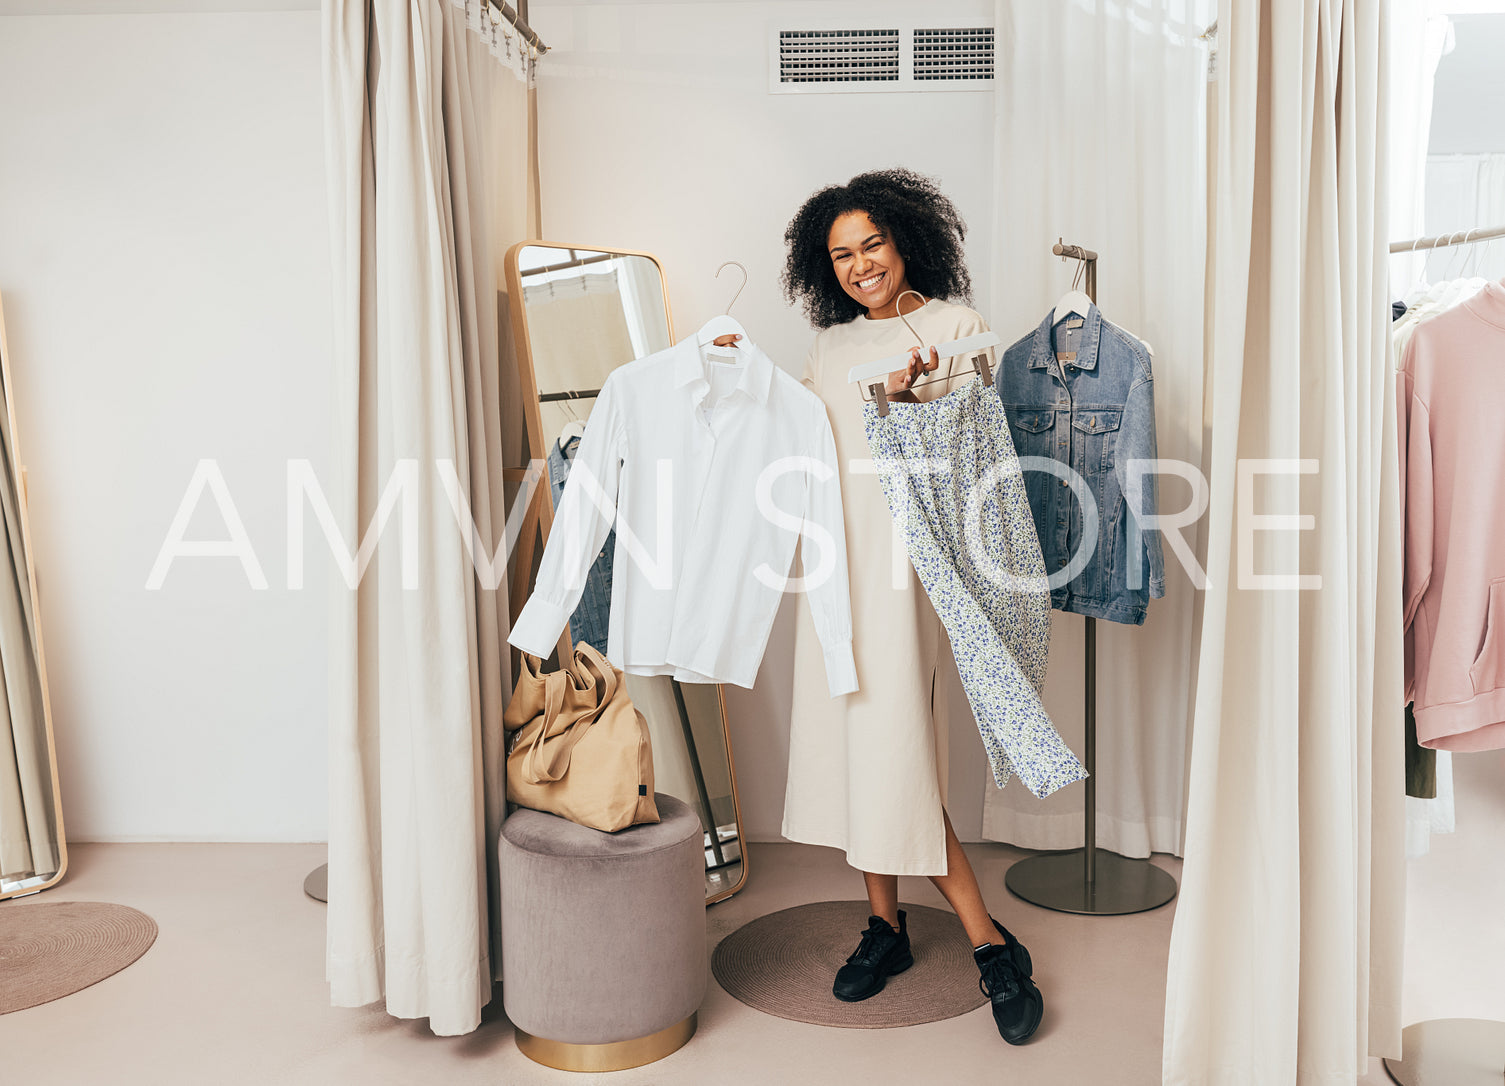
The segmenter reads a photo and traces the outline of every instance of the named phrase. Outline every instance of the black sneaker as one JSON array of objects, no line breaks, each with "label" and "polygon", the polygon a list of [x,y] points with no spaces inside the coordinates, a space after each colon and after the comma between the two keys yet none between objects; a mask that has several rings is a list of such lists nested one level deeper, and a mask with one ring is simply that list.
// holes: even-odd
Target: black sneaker
[{"label": "black sneaker", "polygon": [[914,964],[907,933],[905,912],[900,909],[898,931],[880,917],[870,915],[869,926],[864,932],[859,946],[837,973],[833,987],[833,994],[842,1001],[855,1002],[869,998],[882,990],[888,977],[902,972]]},{"label": "black sneaker", "polygon": [[1002,1038],[1010,1044],[1021,1044],[1037,1030],[1043,1015],[1043,997],[1031,978],[1032,964],[1028,950],[1009,932],[994,919],[993,924],[1003,938],[1002,944],[990,943],[974,951],[974,958],[981,973],[979,985],[984,994],[990,997],[995,1023]]}]

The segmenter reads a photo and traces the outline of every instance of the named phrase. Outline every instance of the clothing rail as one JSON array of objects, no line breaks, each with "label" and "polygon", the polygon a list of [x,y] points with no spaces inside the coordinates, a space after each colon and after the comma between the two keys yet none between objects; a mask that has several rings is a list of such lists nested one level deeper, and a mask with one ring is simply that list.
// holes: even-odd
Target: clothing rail
[{"label": "clothing rail", "polygon": [[1485,241],[1505,236],[1505,225],[1487,228],[1480,228],[1406,241],[1392,242],[1388,248],[1391,254],[1442,248]]},{"label": "clothing rail", "polygon": [[482,0],[485,5],[496,10],[502,19],[510,24],[537,52],[540,56],[551,50],[528,24],[516,9],[501,0]]},{"label": "clothing rail", "polygon": [[531,268],[521,273],[521,278],[525,280],[529,278],[577,267],[584,267],[592,264],[606,262],[616,259],[615,254],[602,254],[597,256],[587,257],[577,257],[571,260],[558,263]]},{"label": "clothing rail", "polygon": [[540,393],[539,398],[540,402],[549,402],[595,398],[599,395],[600,389],[584,390],[564,391],[552,393]]}]

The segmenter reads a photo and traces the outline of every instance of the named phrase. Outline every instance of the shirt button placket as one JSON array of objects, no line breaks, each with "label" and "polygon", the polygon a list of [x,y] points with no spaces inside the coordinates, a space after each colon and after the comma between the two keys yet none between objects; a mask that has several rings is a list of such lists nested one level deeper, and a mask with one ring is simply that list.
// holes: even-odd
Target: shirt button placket
[{"label": "shirt button placket", "polygon": [[[1072,448],[1074,413],[1074,403],[1070,388],[1063,379],[1062,385],[1065,396],[1066,417],[1063,426],[1058,426],[1058,457],[1069,470],[1073,468]],[[1058,527],[1058,566],[1064,568],[1067,563],[1066,555],[1071,554],[1071,542],[1076,533],[1073,528],[1079,514],[1076,502],[1063,494],[1063,499],[1066,503],[1065,515]],[[1063,487],[1070,487],[1070,475],[1060,481]]]},{"label": "shirt button placket", "polygon": [[[693,474],[693,486],[685,488],[685,493],[695,504],[679,559],[681,575],[686,561],[697,549],[701,532],[701,517],[709,484],[714,472],[717,445],[713,429],[702,420],[703,431],[695,442],[690,469]],[[684,608],[695,606],[704,601],[690,601],[690,594],[679,591],[675,593],[675,611],[669,641],[671,655],[677,655],[680,646],[679,635],[686,629]]]}]

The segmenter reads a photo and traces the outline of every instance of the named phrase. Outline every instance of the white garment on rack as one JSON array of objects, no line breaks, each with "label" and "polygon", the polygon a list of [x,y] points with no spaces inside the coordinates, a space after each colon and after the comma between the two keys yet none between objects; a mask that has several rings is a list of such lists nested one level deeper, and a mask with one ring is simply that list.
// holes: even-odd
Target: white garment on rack
[{"label": "white garment on rack", "polygon": [[757,674],[798,541],[805,534],[816,544],[804,554],[810,598],[831,697],[856,691],[844,526],[834,438],[822,401],[745,338],[732,356],[699,346],[693,334],[673,347],[614,369],[603,384],[557,510],[534,590],[508,640],[540,658],[550,653],[582,595],[586,574],[615,523],[616,537],[607,656],[628,674],[670,674],[682,682],[724,682],[751,688]]},{"label": "white garment on rack", "polygon": [[1426,854],[1430,851],[1431,835],[1435,833],[1453,833],[1456,827],[1453,776],[1450,751],[1437,751],[1435,767],[1435,798],[1406,797],[1406,820],[1405,837],[1407,858],[1415,858]]},{"label": "white garment on rack", "polygon": [[[1482,290],[1489,280],[1478,277],[1443,280],[1437,283],[1422,282],[1409,293],[1406,299],[1408,310],[1396,324],[1397,328],[1403,324],[1410,330],[1423,319],[1452,308]],[[1396,354],[1397,363],[1400,357]]]}]

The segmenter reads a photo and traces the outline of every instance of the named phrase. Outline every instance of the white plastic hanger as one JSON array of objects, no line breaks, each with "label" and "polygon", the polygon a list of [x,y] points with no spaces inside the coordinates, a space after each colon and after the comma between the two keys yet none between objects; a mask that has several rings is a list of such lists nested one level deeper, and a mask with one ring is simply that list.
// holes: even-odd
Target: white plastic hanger
[{"label": "white plastic hanger", "polygon": [[[1051,328],[1073,314],[1085,318],[1089,315],[1091,307],[1095,304],[1089,296],[1076,287],[1085,269],[1085,264],[1079,263],[1077,271],[1073,278],[1072,288],[1060,298],[1052,312],[1051,321]],[[1153,357],[1154,351],[1148,342],[1137,336],[1135,337],[1145,348],[1147,353]]]},{"label": "white plastic hanger", "polygon": [[[987,348],[1001,344],[1003,339],[997,332],[989,332],[942,343],[929,349],[902,311],[902,299],[908,293],[924,299],[917,291],[905,290],[896,298],[896,313],[915,338],[921,350],[921,358],[928,364],[933,351],[936,361],[964,354],[975,354],[973,369],[982,376],[984,384],[991,386],[993,382],[992,373],[985,352]],[[854,367],[849,370],[848,383],[867,383],[877,404],[880,417],[887,417],[888,402],[885,390],[887,374],[908,368],[912,355],[907,351]]]},{"label": "white plastic hanger", "polygon": [[558,444],[562,447],[575,437],[582,436],[586,428],[586,422],[577,415],[571,401],[567,399],[560,402],[570,418],[561,430],[558,439]]},{"label": "white plastic hanger", "polygon": [[1076,273],[1073,278],[1072,287],[1056,304],[1052,313],[1051,324],[1053,328],[1072,313],[1087,318],[1093,305],[1091,298],[1076,286],[1085,269],[1085,263],[1079,262]]},{"label": "white plastic hanger", "polygon": [[[934,348],[938,360],[983,350],[1002,343],[1002,336],[992,331],[939,344]],[[884,376],[901,369],[906,369],[912,356],[907,351],[854,367],[849,372],[848,383],[860,383],[879,376]],[[922,340],[919,345],[922,349],[922,359],[928,362],[931,357]]]},{"label": "white plastic hanger", "polygon": [[710,344],[726,349],[728,353],[735,354],[737,344],[727,337],[740,336],[744,341],[750,339],[742,325],[728,314],[748,282],[748,274],[745,267],[736,261],[726,261],[716,270],[716,279],[727,266],[736,266],[743,274],[743,281],[736,291],[723,314],[713,317],[700,327],[696,335],[697,345],[703,347]]},{"label": "white plastic hanger", "polygon": [[1052,327],[1073,314],[1084,317],[1089,314],[1092,303],[1086,294],[1078,290],[1073,289],[1063,296],[1054,307],[1052,318]]}]

